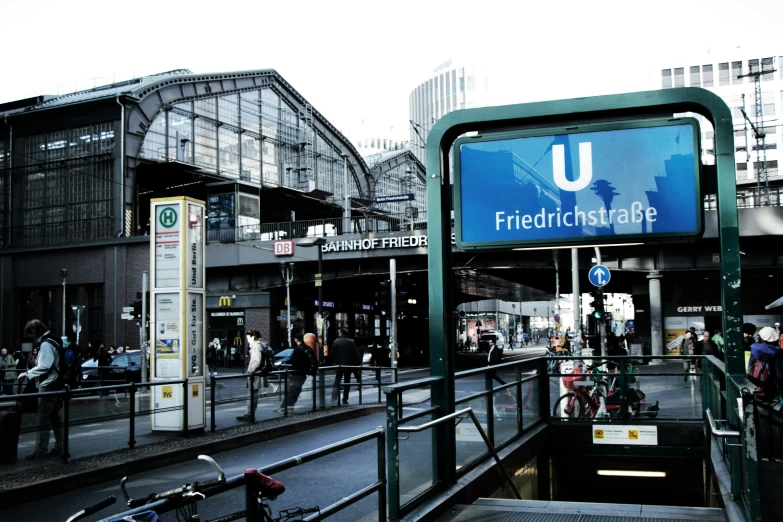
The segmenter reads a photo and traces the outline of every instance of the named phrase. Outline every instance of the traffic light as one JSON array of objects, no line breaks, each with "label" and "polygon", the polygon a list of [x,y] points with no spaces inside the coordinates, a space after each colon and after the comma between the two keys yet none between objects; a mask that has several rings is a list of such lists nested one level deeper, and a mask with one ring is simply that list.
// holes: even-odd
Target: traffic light
[{"label": "traffic light", "polygon": [[396,299],[397,309],[401,308],[408,304],[408,300],[409,292],[406,287],[404,280],[397,279],[395,283],[396,291]]},{"label": "traffic light", "polygon": [[376,309],[383,311],[389,311],[391,307],[391,280],[385,280],[380,282],[380,288],[375,294],[376,299],[375,304]]},{"label": "traffic light", "polygon": [[592,316],[595,320],[601,321],[604,317],[604,308],[603,297],[602,293],[596,290],[592,290],[594,291],[590,291],[590,295],[593,297],[593,301],[591,305],[593,309]]}]

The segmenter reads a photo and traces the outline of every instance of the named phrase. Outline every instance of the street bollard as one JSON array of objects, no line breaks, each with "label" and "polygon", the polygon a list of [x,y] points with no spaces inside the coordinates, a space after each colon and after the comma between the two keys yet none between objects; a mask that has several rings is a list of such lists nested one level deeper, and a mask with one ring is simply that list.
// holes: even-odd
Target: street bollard
[{"label": "street bollard", "polygon": [[130,393],[130,400],[129,407],[130,413],[129,436],[129,448],[134,449],[136,441],[135,440],[135,417],[136,409],[135,405],[136,389],[136,383],[131,383],[129,391]]},{"label": "street bollard", "polygon": [[284,376],[284,383],[283,404],[284,413],[283,411],[284,418],[288,416],[288,406],[287,402],[288,392],[288,371],[286,368]]},{"label": "street bollard", "polygon": [[381,368],[377,366],[376,373],[376,378],[378,386],[378,403],[382,403],[382,396],[381,375]]},{"label": "street bollard", "polygon": [[250,422],[252,425],[255,421],[255,410],[256,410],[254,402],[255,400],[255,395],[254,380],[252,374],[248,374],[248,379],[250,394],[249,398]]},{"label": "street bollard", "polygon": [[62,458],[64,463],[67,464],[69,457],[69,434],[70,412],[70,401],[71,393],[70,389],[66,385],[64,396],[64,416],[62,430]]},{"label": "street bollard", "polygon": [[326,375],[325,377],[326,371],[323,369],[319,369],[318,377],[319,385],[319,392],[320,408],[326,408]]},{"label": "street bollard", "polygon": [[383,521],[387,520],[386,511],[386,484],[386,441],[385,437],[386,431],[384,427],[378,427],[380,431],[377,442],[377,460],[378,482],[380,482],[384,485],[378,490],[378,520]]},{"label": "street bollard", "polygon": [[216,379],[213,373],[210,377],[210,384],[211,388],[210,395],[210,424],[211,432],[214,432],[216,429],[215,408],[216,392]]}]

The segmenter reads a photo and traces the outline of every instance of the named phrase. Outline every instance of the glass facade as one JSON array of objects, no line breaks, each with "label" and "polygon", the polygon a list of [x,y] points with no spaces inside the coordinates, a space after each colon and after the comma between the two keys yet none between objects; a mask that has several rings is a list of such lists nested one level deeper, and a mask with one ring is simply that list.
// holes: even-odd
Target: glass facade
[{"label": "glass facade", "polygon": [[13,163],[20,166],[14,173],[19,177],[23,194],[21,232],[16,232],[21,236],[22,246],[31,246],[104,239],[112,236],[111,217],[114,182],[114,122],[107,122],[92,125],[22,137],[22,154]]},{"label": "glass facade", "polygon": [[[343,194],[343,162],[337,148],[319,134],[314,134],[304,116],[291,107],[272,89],[265,88],[175,104],[169,109],[159,113],[149,128],[142,144],[141,156],[149,160],[162,162],[179,161],[193,164],[229,179],[238,179],[267,186],[287,186],[293,188],[315,188],[336,194]],[[351,175],[351,194],[358,197],[359,191]]]}]

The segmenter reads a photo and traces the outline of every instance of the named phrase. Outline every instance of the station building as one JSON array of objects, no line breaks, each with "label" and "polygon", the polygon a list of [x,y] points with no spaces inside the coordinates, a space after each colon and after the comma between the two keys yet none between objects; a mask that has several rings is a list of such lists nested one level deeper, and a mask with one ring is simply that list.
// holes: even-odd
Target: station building
[{"label": "station building", "polygon": [[[378,154],[369,165],[350,141],[275,70],[266,70],[204,74],[176,70],[57,96],[41,96],[0,104],[0,340],[5,348],[19,349],[24,322],[38,316],[59,333],[64,319],[66,333],[75,338],[74,306],[82,306],[80,341],[139,347],[139,329],[134,322],[121,319],[121,310],[134,302],[141,290],[142,272],[149,269],[149,215],[151,198],[187,196],[207,202],[208,259],[226,243],[297,237],[311,233],[327,235],[351,232],[371,223],[375,230],[391,229],[426,216],[423,165],[405,148]],[[244,337],[244,327],[259,329],[267,338],[274,335],[271,289],[281,287],[278,259],[266,270],[208,265],[208,311],[211,337]],[[382,202],[385,195],[414,194],[409,198]],[[303,309],[297,317],[305,328]]]}]

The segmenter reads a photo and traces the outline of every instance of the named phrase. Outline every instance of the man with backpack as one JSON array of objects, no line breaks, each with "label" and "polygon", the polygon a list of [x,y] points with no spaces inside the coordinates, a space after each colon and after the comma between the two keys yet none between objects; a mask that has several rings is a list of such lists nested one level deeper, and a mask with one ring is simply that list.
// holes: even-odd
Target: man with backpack
[{"label": "man with backpack", "polygon": [[244,415],[237,417],[237,420],[246,422],[251,420],[251,412],[254,414],[258,404],[258,395],[262,396],[267,394],[266,388],[268,384],[268,376],[274,369],[273,360],[274,356],[273,352],[269,346],[261,340],[261,333],[257,330],[249,330],[246,334],[249,350],[250,360],[248,366],[248,374],[252,375],[252,381],[255,392],[250,398]]},{"label": "man with backpack", "polygon": [[284,413],[286,408],[293,409],[298,399],[308,375],[315,377],[318,367],[317,357],[315,356],[314,351],[297,336],[294,339],[294,345],[293,352],[290,359],[290,371],[288,375],[288,383],[287,392],[283,402],[280,407],[273,412],[277,413]]},{"label": "man with backpack", "polygon": [[[34,380],[39,393],[59,391],[63,389],[66,379],[61,368],[61,353],[62,349],[59,344],[50,334],[50,330],[38,319],[33,319],[26,324],[24,331],[25,337],[32,339],[35,345],[39,347],[39,354],[36,366],[17,376],[20,380],[26,378]],[[59,412],[62,406],[62,399],[58,396],[43,396],[38,399],[37,415],[39,420],[40,428],[37,434],[37,447],[34,453],[25,457],[27,461],[62,455],[62,422]],[[50,429],[54,434],[55,443],[53,450],[48,450]]]}]

